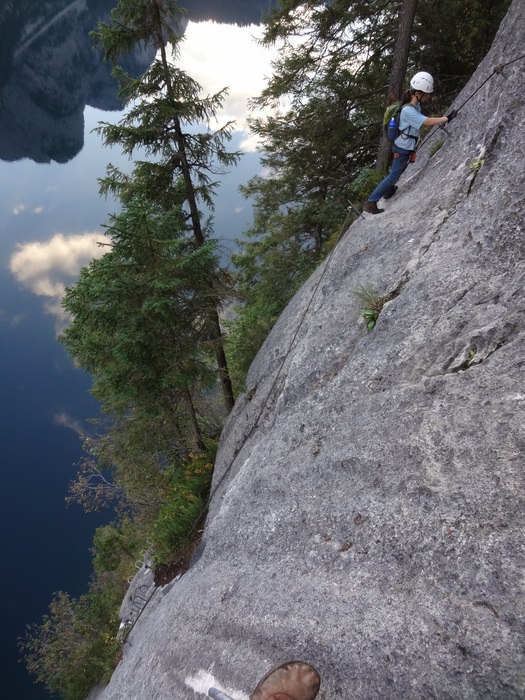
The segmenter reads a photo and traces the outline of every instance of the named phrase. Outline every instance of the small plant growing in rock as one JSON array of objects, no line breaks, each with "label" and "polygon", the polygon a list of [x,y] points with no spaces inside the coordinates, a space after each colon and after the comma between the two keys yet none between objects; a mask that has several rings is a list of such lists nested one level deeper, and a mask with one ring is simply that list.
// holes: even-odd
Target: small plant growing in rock
[{"label": "small plant growing in rock", "polygon": [[469,352],[467,359],[462,363],[458,369],[460,370],[458,371],[464,371],[470,367],[475,357],[477,352],[476,348],[472,348]]},{"label": "small plant growing in rock", "polygon": [[441,148],[445,142],[445,139],[442,139],[438,141],[431,147],[429,154],[429,158],[432,158]]},{"label": "small plant growing in rock", "polygon": [[380,295],[370,288],[362,287],[354,290],[354,294],[363,305],[365,307],[360,309],[360,313],[364,318],[368,332],[372,331],[377,321],[377,319],[384,305],[392,297],[389,295]]},{"label": "small plant growing in rock", "polygon": [[484,163],[484,159],[480,157],[478,157],[473,160],[470,164],[470,168],[473,172],[478,173]]}]

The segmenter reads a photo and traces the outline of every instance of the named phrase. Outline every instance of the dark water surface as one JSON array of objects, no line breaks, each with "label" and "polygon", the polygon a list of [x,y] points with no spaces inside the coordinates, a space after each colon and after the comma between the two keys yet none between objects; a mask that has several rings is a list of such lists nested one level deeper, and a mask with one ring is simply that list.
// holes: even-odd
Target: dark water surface
[{"label": "dark water surface", "polygon": [[[78,506],[66,507],[67,484],[76,474],[75,464],[82,455],[80,434],[90,430],[86,419],[99,415],[98,405],[89,394],[90,377],[75,369],[55,337],[62,324],[59,306],[60,290],[75,279],[79,263],[86,264],[90,254],[77,248],[81,241],[94,240],[113,206],[98,196],[97,177],[103,176],[108,161],[124,169],[131,166],[119,153],[101,147],[100,137],[89,132],[102,120],[119,120],[121,113],[112,79],[92,49],[87,32],[114,3],[103,0],[25,0],[13,13],[0,5],[0,27],[4,41],[0,53],[0,278],[0,320],[1,420],[0,463],[3,499],[0,511],[3,561],[0,590],[2,697],[11,700],[36,700],[50,697],[42,687],[35,686],[18,659],[17,640],[27,624],[40,621],[55,591],[63,590],[76,597],[85,591],[91,571],[90,547],[95,528],[109,519],[111,514],[85,514]],[[216,235],[224,237],[226,250],[249,222],[248,214],[234,217],[233,210],[247,207],[236,188],[255,172],[259,160],[255,153],[243,157],[240,167],[224,179],[220,189],[215,220]],[[190,18],[255,24],[270,3],[266,0],[186,0]],[[145,69],[145,56],[131,58],[129,70]]]}]

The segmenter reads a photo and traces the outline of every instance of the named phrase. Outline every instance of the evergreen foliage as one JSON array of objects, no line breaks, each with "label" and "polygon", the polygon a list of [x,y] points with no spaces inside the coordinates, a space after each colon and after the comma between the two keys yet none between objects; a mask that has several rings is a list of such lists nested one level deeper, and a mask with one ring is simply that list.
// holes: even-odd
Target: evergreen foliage
[{"label": "evergreen foliage", "polygon": [[266,89],[252,104],[253,112],[264,116],[253,116],[250,125],[262,144],[262,161],[266,175],[253,177],[242,191],[255,202],[253,224],[239,244],[242,251],[233,257],[242,304],[231,328],[230,345],[239,346],[247,334],[248,319],[256,319],[257,325],[243,362],[236,364],[236,374],[246,370],[255,353],[290,298],[319,263],[346,217],[351,187],[363,169],[373,165],[377,148],[377,111],[382,99],[382,87],[386,70],[384,46],[392,35],[395,24],[395,8],[386,3],[358,3],[341,0],[331,2],[284,0],[269,13],[265,21],[264,46],[280,42],[281,48]]},{"label": "evergreen foliage", "polygon": [[[224,92],[202,98],[199,85],[167,58],[170,46],[176,60],[181,42],[180,23],[183,13],[174,0],[120,0],[108,23],[102,23],[92,37],[115,67],[113,71],[128,109],[119,124],[101,123],[98,128],[105,145],[118,146],[136,162],[130,175],[111,165],[100,182],[100,193],[116,195],[122,205],[122,213],[111,216],[107,230],[111,249],[83,270],[76,285],[67,290],[63,303],[74,319],[61,338],[71,357],[94,376],[93,392],[111,421],[106,435],[88,444],[88,456],[71,494],[89,507],[98,507],[104,498],[115,496],[122,507],[150,511],[156,507],[159,480],[172,459],[183,460],[191,449],[205,450],[203,428],[211,437],[217,429],[217,421],[204,415],[202,395],[214,396],[217,376],[221,381],[226,411],[234,405],[218,312],[232,294],[230,278],[219,268],[211,222],[204,220],[199,205],[213,209],[216,182],[212,178],[237,162],[238,154],[227,151],[233,125],[229,124],[213,132],[208,125],[224,101]],[[115,62],[139,45],[155,47],[158,56],[143,76],[132,78]]]},{"label": "evergreen foliage", "polygon": [[[191,386],[199,386],[199,390],[213,385],[214,377],[207,360],[213,347],[207,322],[221,286],[221,277],[212,240],[197,247],[194,240],[183,237],[184,227],[179,209],[164,211],[155,205],[136,199],[117,216],[113,216],[107,230],[112,242],[110,251],[82,270],[77,284],[67,289],[63,303],[74,319],[61,338],[68,352],[79,364],[93,375],[93,394],[101,402],[104,411],[121,419],[132,411],[135,418],[139,415],[162,418],[173,423],[172,433],[183,440],[193,431],[193,447],[201,448],[203,444],[191,399]],[[190,425],[190,431],[182,431],[180,425]]]},{"label": "evergreen foliage", "polygon": [[100,577],[110,572],[119,574],[118,581],[123,583],[133,571],[135,562],[139,554],[142,543],[135,528],[129,519],[125,518],[120,527],[114,523],[97,528],[93,541],[93,566],[96,574]]},{"label": "evergreen foliage", "polygon": [[[144,154],[152,159],[148,161],[137,160],[132,176],[127,176],[113,166],[109,167],[105,178],[101,180],[101,193],[112,193],[128,206],[137,194],[167,210],[179,207],[185,225],[198,246],[203,246],[211,233],[211,222],[203,222],[199,202],[212,209],[216,183],[211,176],[218,175],[238,161],[239,153],[228,151],[227,144],[231,139],[231,122],[213,132],[209,125],[222,105],[225,94],[224,90],[212,96],[201,97],[199,84],[168,59],[168,48],[172,47],[172,59],[178,58],[181,42],[180,23],[183,12],[174,0],[121,0],[112,12],[110,24],[101,23],[97,32],[92,33],[96,43],[102,46],[106,60],[116,63],[119,57],[141,45],[154,47],[158,51],[157,57],[145,74],[136,79],[132,78],[117,64],[113,72],[119,84],[121,96],[129,108],[123,120],[116,125],[104,123],[98,128],[105,145],[118,145],[131,157]],[[214,342],[217,367],[227,412],[233,407],[234,399],[223,344],[219,313],[223,299],[218,295],[208,311],[209,339]],[[206,129],[196,133],[187,126],[198,124]],[[208,279],[209,296],[214,293],[214,279]]]},{"label": "evergreen foliage", "polygon": [[[246,319],[256,318],[258,332],[238,368],[246,368],[277,316],[303,280],[325,255],[328,243],[344,220],[350,201],[356,206],[370,194],[365,185],[381,178],[382,172],[373,174],[392,65],[400,4],[382,0],[374,3],[351,0],[280,0],[265,18],[262,45],[279,45],[280,49],[265,90],[252,102],[253,114],[251,126],[260,141],[265,175],[252,178],[242,191],[254,201],[254,223],[240,242],[241,252],[233,257],[242,305],[230,332],[239,337],[228,341],[236,348],[245,336]],[[431,112],[442,114],[485,55],[511,0],[418,0],[406,75],[428,69],[435,78],[437,89]]]}]

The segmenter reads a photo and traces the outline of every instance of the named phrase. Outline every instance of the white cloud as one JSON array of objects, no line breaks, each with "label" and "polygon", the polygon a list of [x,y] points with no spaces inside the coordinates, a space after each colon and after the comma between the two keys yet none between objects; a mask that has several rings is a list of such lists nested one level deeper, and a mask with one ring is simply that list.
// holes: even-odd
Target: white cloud
[{"label": "white cloud", "polygon": [[20,313],[12,316],[8,314],[5,309],[0,309],[0,324],[13,328],[15,328],[23,322],[25,318],[25,314]]},{"label": "white cloud", "polygon": [[16,327],[21,324],[24,320],[25,318],[25,314],[17,314],[10,318],[10,326],[12,327]]},{"label": "white cloud", "polygon": [[97,244],[109,240],[103,235],[94,231],[80,234],[65,235],[57,232],[49,241],[35,241],[17,245],[9,264],[11,272],[17,281],[37,295],[47,298],[44,304],[45,311],[56,318],[58,331],[67,321],[67,314],[61,306],[61,302],[66,286],[76,278],[82,267],[88,265],[91,259],[101,257],[106,250]]},{"label": "white cloud", "polygon": [[54,424],[73,430],[77,434],[82,437],[85,435],[85,431],[80,420],[72,418],[67,412],[63,411],[53,416],[53,420]]},{"label": "white cloud", "polygon": [[[21,203],[14,206],[12,212],[16,217],[22,213],[27,209],[25,204]],[[44,210],[44,206],[39,206],[31,208],[31,213],[36,214],[41,214]]]},{"label": "white cloud", "polygon": [[262,28],[257,25],[242,27],[208,21],[199,23],[189,22],[180,49],[180,67],[202,86],[204,94],[212,95],[227,87],[229,93],[225,99],[224,108],[218,115],[219,126],[233,119],[236,123],[235,130],[246,134],[240,145],[242,149],[248,151],[256,150],[255,138],[249,134],[247,122],[248,100],[260,94],[266,85],[267,79],[271,74],[270,62],[277,52],[277,48],[267,49],[256,43],[256,38],[261,36]]}]

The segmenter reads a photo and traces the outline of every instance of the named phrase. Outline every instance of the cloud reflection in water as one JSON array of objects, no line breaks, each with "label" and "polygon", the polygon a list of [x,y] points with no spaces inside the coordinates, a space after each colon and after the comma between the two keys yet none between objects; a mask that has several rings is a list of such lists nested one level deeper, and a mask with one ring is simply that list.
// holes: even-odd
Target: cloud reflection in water
[{"label": "cloud reflection in water", "polygon": [[55,317],[55,327],[58,332],[67,324],[68,315],[62,307],[61,302],[66,286],[74,282],[83,266],[87,266],[92,259],[101,257],[106,250],[100,243],[108,243],[109,239],[101,233],[87,232],[88,233],[65,235],[59,232],[47,241],[35,241],[17,244],[15,253],[11,257],[9,265],[10,270],[18,282],[38,296],[45,297],[44,310]]}]

